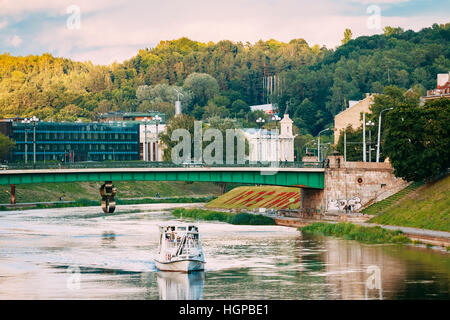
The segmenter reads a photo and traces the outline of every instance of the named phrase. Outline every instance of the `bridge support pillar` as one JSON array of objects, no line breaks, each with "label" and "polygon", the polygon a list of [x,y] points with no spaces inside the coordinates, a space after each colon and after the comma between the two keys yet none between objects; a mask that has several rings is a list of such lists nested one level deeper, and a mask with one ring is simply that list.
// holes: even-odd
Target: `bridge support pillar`
[{"label": "bridge support pillar", "polygon": [[220,184],[221,193],[222,195],[225,194],[226,190],[227,184],[226,182]]},{"label": "bridge support pillar", "polygon": [[15,197],[15,184],[11,184],[10,187],[11,192],[10,193],[10,203],[12,204],[16,204]]},{"label": "bridge support pillar", "polygon": [[105,183],[101,185],[100,190],[100,195],[102,196],[101,205],[104,212],[105,213],[113,213],[115,210],[116,204],[115,199],[114,197],[117,191],[117,189],[113,186],[112,181],[106,181]]}]

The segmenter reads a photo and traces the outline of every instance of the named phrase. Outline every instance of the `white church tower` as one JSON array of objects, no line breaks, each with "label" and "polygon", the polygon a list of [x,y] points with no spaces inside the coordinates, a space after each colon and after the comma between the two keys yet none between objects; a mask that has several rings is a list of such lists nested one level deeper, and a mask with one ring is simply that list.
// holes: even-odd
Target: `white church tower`
[{"label": "white church tower", "polygon": [[290,118],[288,113],[285,113],[283,118],[280,122],[280,128],[279,143],[280,147],[279,158],[280,161],[284,161],[293,162],[294,160],[294,139],[295,137],[292,132],[292,126],[293,122]]}]

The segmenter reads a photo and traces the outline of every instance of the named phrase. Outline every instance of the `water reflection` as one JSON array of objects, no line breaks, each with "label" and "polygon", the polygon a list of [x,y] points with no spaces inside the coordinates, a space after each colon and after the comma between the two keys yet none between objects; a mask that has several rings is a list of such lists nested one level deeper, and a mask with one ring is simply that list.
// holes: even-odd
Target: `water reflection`
[{"label": "water reflection", "polygon": [[203,298],[203,294],[205,275],[205,271],[200,271],[191,273],[165,272],[161,271],[156,273],[159,295],[160,300],[199,300]]},{"label": "water reflection", "polygon": [[104,231],[102,234],[102,245],[107,246],[112,246],[114,242],[116,239],[116,234],[112,231]]}]

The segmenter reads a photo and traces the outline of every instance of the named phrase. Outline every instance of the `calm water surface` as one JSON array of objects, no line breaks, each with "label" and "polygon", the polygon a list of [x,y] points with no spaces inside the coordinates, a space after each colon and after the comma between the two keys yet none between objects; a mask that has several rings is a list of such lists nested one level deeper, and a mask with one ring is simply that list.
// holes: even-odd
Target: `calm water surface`
[{"label": "calm water surface", "polygon": [[450,299],[450,255],[446,252],[408,246],[386,245],[368,245],[333,238],[305,236],[293,228],[274,226],[237,226],[213,222],[199,222],[207,264],[205,272],[186,274],[158,272],[155,268],[154,259],[157,253],[158,223],[174,219],[170,213],[163,210],[174,205],[138,205],[120,207],[113,216],[103,217],[98,207],[52,209],[6,212],[0,212],[0,299],[367,299]]}]

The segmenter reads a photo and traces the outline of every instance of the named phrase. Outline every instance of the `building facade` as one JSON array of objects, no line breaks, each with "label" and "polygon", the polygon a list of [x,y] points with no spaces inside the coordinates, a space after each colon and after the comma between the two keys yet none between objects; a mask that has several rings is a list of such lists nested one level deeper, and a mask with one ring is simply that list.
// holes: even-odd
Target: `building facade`
[{"label": "building facade", "polygon": [[423,97],[425,101],[430,100],[438,99],[444,97],[448,99],[450,99],[450,72],[446,73],[437,75],[437,84],[436,89],[430,90],[427,91],[427,96]]},{"label": "building facade", "polygon": [[113,160],[120,161],[139,160],[139,124],[126,122],[95,123],[36,122],[35,127],[31,124],[25,124],[19,121],[2,121],[0,125],[3,132],[9,132],[9,137],[16,143],[8,159],[13,162],[32,162],[35,156],[37,161],[59,161],[64,162],[87,161],[98,161]]},{"label": "building facade", "polygon": [[139,125],[139,159],[146,161],[162,161],[163,157],[164,147],[161,143],[159,137],[161,133],[165,132],[166,128],[166,119],[165,114],[155,111],[148,112],[111,112],[100,115],[99,120],[100,122],[105,123],[117,121],[121,121],[129,123],[135,123]]},{"label": "building facade", "polygon": [[371,95],[367,93],[365,99],[358,101],[349,101],[349,107],[345,110],[336,115],[334,119],[335,124],[334,139],[334,143],[337,144],[341,133],[349,126],[352,126],[354,129],[362,126],[361,113],[370,113],[370,106],[374,103],[374,99],[375,95]]},{"label": "building facade", "polygon": [[283,118],[280,122],[280,129],[278,133],[275,129],[271,131],[263,129],[257,129],[251,128],[243,130],[245,137],[248,141],[249,145],[249,162],[274,162],[283,161],[294,162],[294,141],[295,137],[292,132],[292,125],[293,121],[290,119],[288,114],[285,114]]}]

